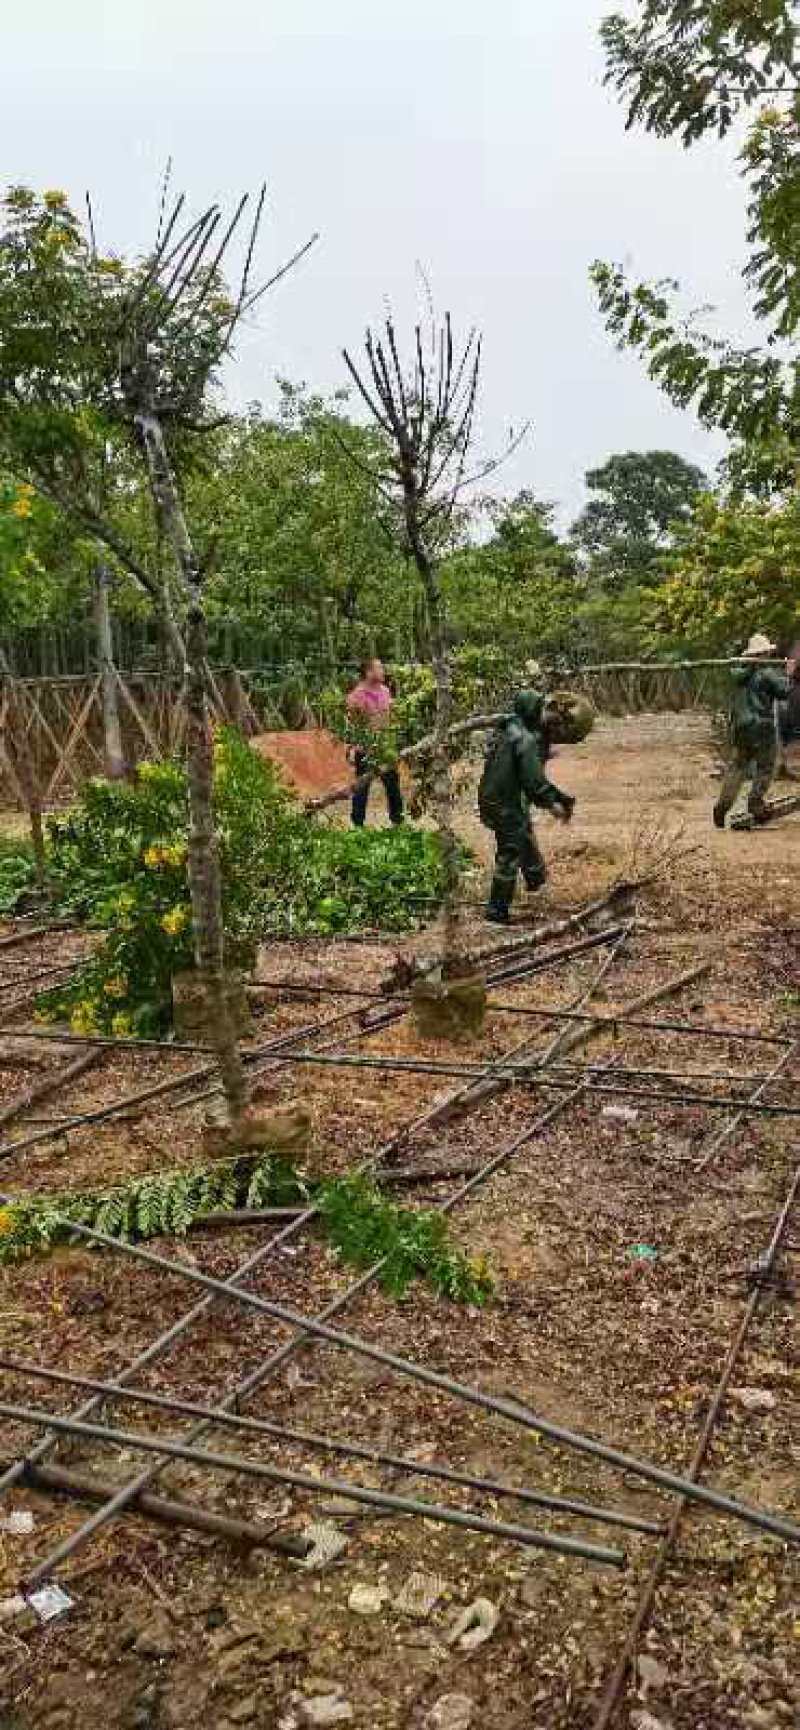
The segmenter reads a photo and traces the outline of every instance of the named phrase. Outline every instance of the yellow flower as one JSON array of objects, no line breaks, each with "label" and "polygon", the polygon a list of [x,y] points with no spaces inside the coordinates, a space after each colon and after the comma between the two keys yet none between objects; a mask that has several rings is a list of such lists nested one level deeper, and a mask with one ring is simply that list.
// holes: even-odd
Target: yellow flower
[{"label": "yellow flower", "polygon": [[0,1237],[7,1237],[12,1236],[15,1228],[15,1215],[12,1209],[6,1208],[0,1209]]},{"label": "yellow flower", "polygon": [[144,852],[144,860],[145,866],[149,869],[156,869],[160,867],[164,861],[164,850],[159,846],[151,846]]},{"label": "yellow flower", "polygon": [[176,906],[163,916],[161,923],[163,929],[169,936],[176,936],[184,929],[188,922],[188,913],[186,907]]},{"label": "yellow flower", "polygon": [[77,1005],[73,1011],[70,1020],[70,1029],[73,1033],[81,1035],[90,1033],[96,1029],[95,1005],[90,999]]},{"label": "yellow flower", "polygon": [[158,765],[149,760],[143,760],[138,767],[138,775],[140,779],[146,782],[155,778],[158,772]]},{"label": "yellow flower", "polygon": [[125,979],[119,975],[108,977],[104,985],[104,994],[108,997],[118,999],[124,997],[127,988]]},{"label": "yellow flower", "polygon": [[176,843],[170,848],[164,850],[164,855],[165,861],[174,867],[180,867],[186,860],[188,853],[188,848],[184,842]]},{"label": "yellow flower", "polygon": [[67,202],[66,194],[60,190],[48,190],[43,195],[43,201],[46,207],[50,210],[58,210],[63,208]]},{"label": "yellow flower", "polygon": [[17,518],[21,519],[31,516],[33,508],[32,502],[29,498],[18,496],[15,501],[12,507],[12,514]]},{"label": "yellow flower", "polygon": [[131,1016],[126,1012],[117,1012],[114,1016],[112,1022],[112,1032],[115,1037],[126,1037],[130,1035],[132,1028]]}]

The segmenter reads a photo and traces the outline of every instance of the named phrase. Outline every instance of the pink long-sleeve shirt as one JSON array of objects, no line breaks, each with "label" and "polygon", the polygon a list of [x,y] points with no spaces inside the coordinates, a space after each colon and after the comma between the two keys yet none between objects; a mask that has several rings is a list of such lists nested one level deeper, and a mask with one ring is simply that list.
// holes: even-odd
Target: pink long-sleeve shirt
[{"label": "pink long-sleeve shirt", "polygon": [[392,694],[386,684],[372,685],[361,681],[347,696],[346,701],[347,708],[365,717],[375,729],[379,728],[385,721],[393,702]]}]

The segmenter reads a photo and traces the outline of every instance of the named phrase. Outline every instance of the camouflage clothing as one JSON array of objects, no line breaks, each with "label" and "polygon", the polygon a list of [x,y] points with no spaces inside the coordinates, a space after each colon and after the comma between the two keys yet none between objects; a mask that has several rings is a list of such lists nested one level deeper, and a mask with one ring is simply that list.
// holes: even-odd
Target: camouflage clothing
[{"label": "camouflage clothing", "polygon": [[722,824],[746,782],[751,782],[748,804],[751,813],[757,816],[762,812],[766,795],[775,772],[777,749],[775,718],[775,704],[790,699],[794,689],[792,681],[773,668],[757,664],[737,667],[732,674],[733,689],[728,716],[730,760],[715,808],[715,821]]},{"label": "camouflage clothing", "polygon": [[527,888],[538,889],[546,879],[546,867],[532,830],[529,805],[551,810],[558,806],[571,813],[573,801],[546,778],[542,764],[549,751],[542,728],[543,698],[536,692],[523,692],[515,702],[514,715],[503,721],[490,737],[478,795],[479,814],[483,824],[495,833],[496,857],[488,911],[506,918],[515,891],[517,875],[521,869]]},{"label": "camouflage clothing", "polygon": [[732,756],[722,782],[718,801],[715,810],[723,817],[730,811],[745,784],[751,782],[748,805],[752,813],[757,815],[762,808],[775,771],[777,747],[774,729],[753,741],[732,742]]},{"label": "camouflage clothing", "polygon": [[756,664],[737,667],[732,674],[733,689],[728,714],[729,729],[735,744],[751,740],[755,734],[773,731],[775,703],[787,701],[793,696],[795,686],[789,678],[772,667]]}]

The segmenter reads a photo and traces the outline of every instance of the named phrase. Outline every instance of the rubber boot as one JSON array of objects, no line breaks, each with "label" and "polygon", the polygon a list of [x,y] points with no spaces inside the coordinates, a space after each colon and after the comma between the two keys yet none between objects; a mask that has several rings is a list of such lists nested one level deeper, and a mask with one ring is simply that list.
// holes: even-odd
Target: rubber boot
[{"label": "rubber boot", "polygon": [[509,886],[495,875],[492,881],[489,897],[484,917],[489,922],[501,925],[509,925],[509,910],[513,894],[513,885]]}]

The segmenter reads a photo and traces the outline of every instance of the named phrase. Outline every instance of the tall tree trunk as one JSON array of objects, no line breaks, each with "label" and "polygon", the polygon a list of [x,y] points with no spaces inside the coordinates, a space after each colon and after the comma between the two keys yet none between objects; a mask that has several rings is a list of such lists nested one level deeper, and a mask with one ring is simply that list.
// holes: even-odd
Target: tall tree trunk
[{"label": "tall tree trunk", "polygon": [[186,653],[187,749],[190,797],[189,868],[196,967],[207,994],[210,1030],[214,1041],[229,1121],[234,1126],[241,1121],[245,1103],[245,1085],[241,1057],[229,1004],[226,981],[219,853],[214,819],[212,739],[206,700],[207,678],[205,618],[198,565],[175,482],[159,418],[152,409],[143,409],[137,416],[155,506],[186,585],[189,605]]},{"label": "tall tree trunk", "polygon": [[98,655],[101,679],[105,766],[108,779],[113,781],[125,778],[125,766],[119,711],[117,680],[115,668],[109,602],[110,574],[103,558],[99,558],[95,568],[95,611]]},{"label": "tall tree trunk", "polygon": [[422,543],[417,520],[416,499],[406,493],[406,526],[409,546],[422,582],[432,660],[436,684],[436,709],[431,751],[432,797],[444,872],[442,978],[452,977],[461,970],[458,894],[460,876],[458,843],[453,827],[453,810],[449,731],[452,720],[452,660],[444,605],[435,568]]},{"label": "tall tree trunk", "polygon": [[12,674],[5,654],[0,651],[0,679],[6,688],[5,724],[3,729],[6,754],[24,802],[29,819],[37,888],[42,893],[46,892],[47,880],[40,783],[36,765],[28,741],[23,704],[20,699],[17,683]]},{"label": "tall tree trunk", "polygon": [[453,808],[449,729],[452,723],[452,657],[435,574],[430,566],[426,583],[433,667],[436,683],[436,706],[432,760],[432,797],[444,867],[445,889],[443,904],[443,978],[460,970],[458,894],[460,876],[458,843],[453,826]]}]

